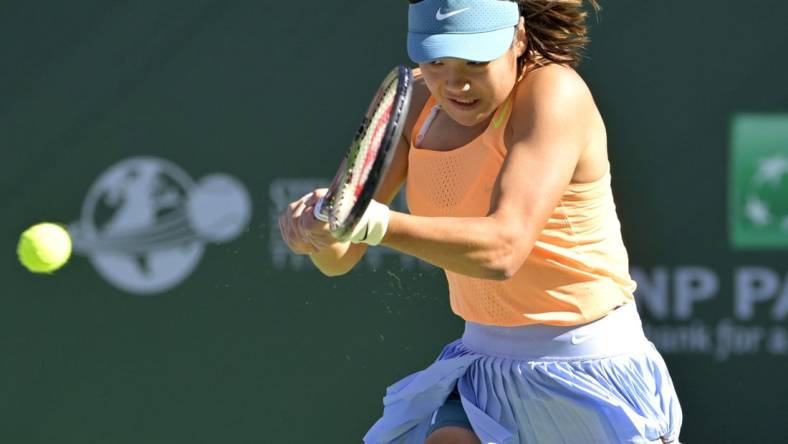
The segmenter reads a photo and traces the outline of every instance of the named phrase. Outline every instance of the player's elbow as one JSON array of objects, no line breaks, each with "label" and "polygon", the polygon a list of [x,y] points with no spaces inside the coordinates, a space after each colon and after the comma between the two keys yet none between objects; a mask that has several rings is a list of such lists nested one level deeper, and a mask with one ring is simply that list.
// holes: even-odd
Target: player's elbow
[{"label": "player's elbow", "polygon": [[351,269],[340,269],[320,267],[318,265],[318,269],[324,276],[329,277],[336,277],[341,276],[348,273]]},{"label": "player's elbow", "polygon": [[346,274],[352,270],[362,257],[366,248],[360,244],[340,243],[338,242],[331,245],[331,247],[321,250],[317,253],[308,255],[311,260],[321,273],[328,277],[334,277]]},{"label": "player's elbow", "polygon": [[531,247],[524,241],[523,236],[516,232],[503,232],[498,238],[496,244],[485,265],[487,278],[494,280],[506,280],[510,279],[519,271],[528,255],[530,253]]},{"label": "player's elbow", "polygon": [[520,268],[522,264],[508,257],[505,257],[488,264],[485,268],[485,279],[504,281],[512,278]]},{"label": "player's elbow", "polygon": [[336,277],[344,275],[353,269],[355,262],[345,261],[319,261],[312,257],[312,262],[321,273],[327,277]]},{"label": "player's elbow", "polygon": [[506,267],[500,268],[494,270],[492,274],[491,280],[504,281],[511,279],[516,273],[518,269]]}]

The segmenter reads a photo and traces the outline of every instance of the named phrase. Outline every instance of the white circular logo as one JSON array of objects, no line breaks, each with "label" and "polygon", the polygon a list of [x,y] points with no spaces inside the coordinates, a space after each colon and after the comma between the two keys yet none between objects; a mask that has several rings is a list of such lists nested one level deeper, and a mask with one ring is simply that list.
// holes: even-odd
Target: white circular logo
[{"label": "white circular logo", "polygon": [[90,189],[83,205],[81,219],[68,228],[74,239],[75,251],[87,255],[98,272],[108,281],[120,289],[137,294],[152,294],[166,291],[184,280],[198,264],[207,242],[224,243],[235,238],[247,227],[251,214],[251,202],[245,188],[238,180],[223,174],[208,175],[196,182],[178,166],[165,160],[152,157],[138,157],[125,160],[111,167],[100,176]]},{"label": "white circular logo", "polygon": [[750,186],[745,198],[744,207],[745,217],[755,226],[763,228],[770,227],[777,227],[783,230],[788,230],[788,156],[777,154],[758,159],[757,168],[751,180]]}]

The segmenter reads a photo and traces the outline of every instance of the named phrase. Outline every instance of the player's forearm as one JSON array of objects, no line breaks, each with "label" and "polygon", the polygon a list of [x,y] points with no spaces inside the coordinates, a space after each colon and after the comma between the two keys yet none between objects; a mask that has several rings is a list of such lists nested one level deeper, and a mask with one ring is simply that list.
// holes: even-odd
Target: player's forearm
[{"label": "player's forearm", "polygon": [[350,271],[361,258],[366,250],[366,245],[360,244],[352,244],[349,242],[336,242],[329,247],[321,249],[316,253],[310,253],[309,257],[318,269],[327,276],[337,276],[342,275]]},{"label": "player's forearm", "polygon": [[414,256],[445,269],[470,276],[488,279],[507,279],[517,271],[527,256],[533,244],[523,232],[492,217],[459,218],[455,217],[422,217],[392,212],[388,228],[382,244],[399,251]]}]

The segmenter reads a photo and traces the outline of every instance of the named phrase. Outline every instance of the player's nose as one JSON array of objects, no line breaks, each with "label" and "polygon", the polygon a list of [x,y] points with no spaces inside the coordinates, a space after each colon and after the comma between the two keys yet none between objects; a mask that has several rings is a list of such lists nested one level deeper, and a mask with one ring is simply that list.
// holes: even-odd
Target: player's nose
[{"label": "player's nose", "polygon": [[449,76],[446,81],[445,87],[448,92],[456,94],[459,93],[465,93],[469,91],[471,86],[469,81],[465,78],[461,76]]}]

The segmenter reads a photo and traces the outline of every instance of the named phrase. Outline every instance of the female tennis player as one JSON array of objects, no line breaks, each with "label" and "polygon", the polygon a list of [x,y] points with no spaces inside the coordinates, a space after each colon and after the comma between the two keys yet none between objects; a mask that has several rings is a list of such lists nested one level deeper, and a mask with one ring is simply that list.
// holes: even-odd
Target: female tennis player
[{"label": "female tennis player", "polygon": [[[683,416],[672,382],[661,356],[644,336],[632,296],[636,285],[631,279],[613,198],[604,124],[586,84],[574,69],[587,34],[581,0],[420,0],[409,5],[408,54],[419,66],[407,124],[387,177],[348,242],[334,240],[326,224],[314,218],[312,208],[326,190],[318,190],[292,203],[279,220],[283,238],[294,252],[308,255],[327,276],[345,273],[356,264],[370,245],[383,245],[444,268],[448,280],[452,310],[466,321],[463,336],[447,346],[432,365],[395,383],[386,391],[383,414],[364,437],[365,443],[595,443],[676,443]],[[387,206],[404,183],[410,214],[391,211]]]}]

